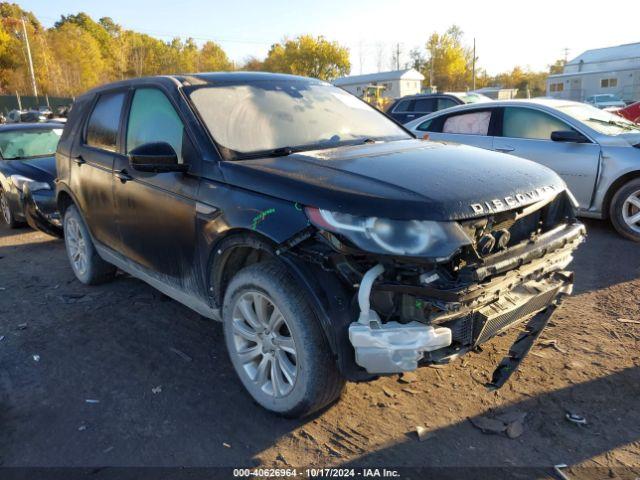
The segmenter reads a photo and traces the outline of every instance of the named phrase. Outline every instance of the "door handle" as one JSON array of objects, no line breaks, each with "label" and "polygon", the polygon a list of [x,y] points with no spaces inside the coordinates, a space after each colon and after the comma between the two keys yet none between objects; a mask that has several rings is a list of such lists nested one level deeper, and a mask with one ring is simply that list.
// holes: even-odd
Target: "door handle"
[{"label": "door handle", "polygon": [[134,178],[130,175],[129,175],[125,169],[118,171],[115,172],[115,176],[123,183],[125,183],[128,181],[132,180]]},{"label": "door handle", "polygon": [[72,157],[73,162],[80,166],[81,165],[86,163],[86,162],[81,155],[77,155],[79,156]]},{"label": "door handle", "polygon": [[515,150],[515,148],[510,146],[504,146],[502,147],[496,147],[495,150],[499,152],[506,153],[511,152]]}]

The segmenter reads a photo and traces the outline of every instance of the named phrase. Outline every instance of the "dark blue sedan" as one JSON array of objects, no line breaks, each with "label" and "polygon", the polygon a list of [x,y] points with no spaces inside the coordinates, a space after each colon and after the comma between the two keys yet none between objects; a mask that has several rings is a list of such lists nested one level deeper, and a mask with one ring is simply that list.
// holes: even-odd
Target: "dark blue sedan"
[{"label": "dark blue sedan", "polygon": [[2,220],[11,228],[15,228],[26,222],[32,227],[54,235],[61,235],[60,221],[55,200],[54,180],[56,176],[55,152],[64,127],[59,123],[35,123],[33,124],[16,124],[0,126],[0,207]]}]

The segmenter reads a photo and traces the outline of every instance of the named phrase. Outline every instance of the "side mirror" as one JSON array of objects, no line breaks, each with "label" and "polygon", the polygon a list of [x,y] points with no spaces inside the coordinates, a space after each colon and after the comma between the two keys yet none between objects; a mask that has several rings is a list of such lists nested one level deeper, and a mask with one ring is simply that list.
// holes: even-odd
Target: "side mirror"
[{"label": "side mirror", "polygon": [[574,130],[568,130],[564,131],[553,131],[551,134],[551,140],[557,142],[580,143],[589,143],[589,140],[582,134]]},{"label": "side mirror", "polygon": [[185,164],[179,164],[177,154],[171,145],[165,142],[154,142],[144,144],[137,147],[129,153],[130,163],[132,168],[138,171],[147,172],[186,172],[189,166]]}]

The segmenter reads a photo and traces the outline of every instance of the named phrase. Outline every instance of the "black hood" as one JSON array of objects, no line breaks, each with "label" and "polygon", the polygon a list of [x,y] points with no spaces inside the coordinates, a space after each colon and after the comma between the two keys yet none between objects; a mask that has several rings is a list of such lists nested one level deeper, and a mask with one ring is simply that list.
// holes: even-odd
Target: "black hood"
[{"label": "black hood", "polygon": [[263,159],[222,162],[221,166],[227,183],[304,205],[360,215],[384,217],[398,219],[436,220],[441,221],[466,219],[482,215],[477,205],[492,206],[496,200],[504,205],[518,197],[518,206],[533,203],[541,197],[530,194],[538,189],[553,190],[559,192],[565,189],[564,182],[551,170],[538,164],[512,156],[466,146],[413,140],[336,148]]},{"label": "black hood", "polygon": [[0,161],[0,170],[7,176],[18,174],[37,181],[46,182],[52,185],[56,175],[56,169],[55,156],[43,157],[24,160],[6,160]]}]

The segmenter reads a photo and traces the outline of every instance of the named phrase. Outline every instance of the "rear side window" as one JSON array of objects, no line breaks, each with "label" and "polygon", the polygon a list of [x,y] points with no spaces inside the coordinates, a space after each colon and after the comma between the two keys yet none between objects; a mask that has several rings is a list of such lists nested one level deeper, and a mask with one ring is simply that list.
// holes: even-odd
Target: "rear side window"
[{"label": "rear side window", "polygon": [[398,103],[398,104],[394,109],[393,111],[399,113],[410,112],[409,108],[411,101],[407,100],[406,100]]},{"label": "rear side window", "polygon": [[550,140],[552,131],[565,130],[571,130],[573,129],[560,120],[544,112],[532,109],[512,107],[508,107],[504,109],[503,124],[503,137],[529,139]]},{"label": "rear side window", "polygon": [[91,114],[87,125],[86,136],[86,144],[93,147],[111,151],[117,151],[117,142],[120,117],[125,95],[122,91],[118,93],[104,94],[100,96]]},{"label": "rear side window", "polygon": [[179,163],[183,163],[182,153],[184,126],[179,116],[166,96],[159,90],[152,88],[142,88],[135,91],[131,107],[127,131],[126,149],[128,153],[135,148],[146,143],[159,142],[169,143],[177,153]]},{"label": "rear side window", "polygon": [[491,111],[482,111],[450,116],[445,120],[442,131],[444,133],[456,134],[479,135],[487,136],[489,130],[491,115]]},{"label": "rear side window", "polygon": [[431,98],[422,98],[424,99],[419,99],[415,101],[415,105],[413,110],[418,113],[430,113],[435,111],[435,99]]}]

